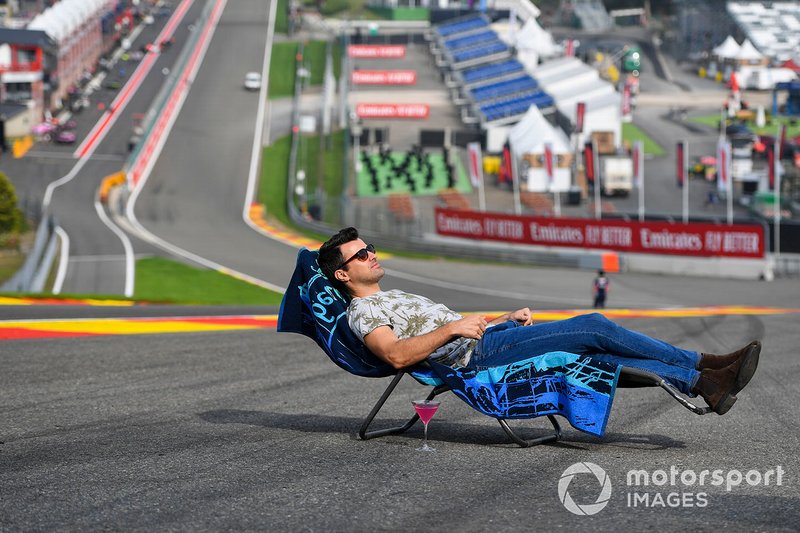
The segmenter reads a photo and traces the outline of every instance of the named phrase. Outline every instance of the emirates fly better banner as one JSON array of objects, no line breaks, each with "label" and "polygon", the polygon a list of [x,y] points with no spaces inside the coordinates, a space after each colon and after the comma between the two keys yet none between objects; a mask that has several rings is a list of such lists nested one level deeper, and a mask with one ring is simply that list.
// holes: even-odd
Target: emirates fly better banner
[{"label": "emirates fly better banner", "polygon": [[430,110],[429,104],[394,104],[372,103],[362,103],[356,105],[356,113],[359,118],[397,118],[424,119],[428,117]]},{"label": "emirates fly better banner", "polygon": [[350,45],[348,48],[348,54],[350,58],[369,59],[397,59],[405,57],[406,49],[404,45]]},{"label": "emirates fly better banner", "polygon": [[362,85],[415,85],[417,78],[416,71],[410,70],[390,70],[386,71],[366,70],[354,70],[351,74],[351,80],[353,84]]},{"label": "emirates fly better banner", "polygon": [[596,248],[635,253],[667,254],[710,257],[715,256],[747,258],[764,258],[764,229],[759,225],[672,224],[665,222],[642,222],[538,217],[476,212],[437,208],[436,213],[436,230],[439,235],[524,244],[565,247]]}]

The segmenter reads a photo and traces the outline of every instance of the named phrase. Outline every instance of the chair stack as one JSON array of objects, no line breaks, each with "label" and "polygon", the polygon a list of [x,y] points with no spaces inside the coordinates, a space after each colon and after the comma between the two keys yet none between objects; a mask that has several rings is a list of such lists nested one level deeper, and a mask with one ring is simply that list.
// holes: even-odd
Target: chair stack
[{"label": "chair stack", "polygon": [[388,206],[389,210],[397,221],[404,222],[413,221],[416,217],[416,213],[411,196],[407,193],[396,193],[388,195]]},{"label": "chair stack", "polygon": [[531,209],[536,215],[551,216],[554,214],[554,205],[551,198],[548,194],[523,191],[520,194],[520,200],[522,204]]},{"label": "chair stack", "polygon": [[471,210],[471,205],[468,199],[461,193],[455,189],[444,189],[438,192],[438,198],[446,208],[461,210]]}]

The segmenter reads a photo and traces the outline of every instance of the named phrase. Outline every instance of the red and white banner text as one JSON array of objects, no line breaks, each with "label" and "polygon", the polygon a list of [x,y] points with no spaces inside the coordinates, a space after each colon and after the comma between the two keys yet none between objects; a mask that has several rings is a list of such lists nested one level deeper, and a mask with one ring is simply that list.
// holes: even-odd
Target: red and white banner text
[{"label": "red and white banner text", "polygon": [[351,74],[351,80],[353,84],[360,85],[416,85],[417,77],[416,71],[410,70],[395,70],[385,71],[363,70],[354,70]]},{"label": "red and white banner text", "polygon": [[746,225],[686,224],[662,222],[646,222],[536,217],[436,208],[436,231],[439,235],[533,245],[603,249],[625,252],[710,257],[763,258],[765,250],[764,229],[759,225]]},{"label": "red and white banner text", "polygon": [[429,104],[391,104],[369,103],[363,103],[356,106],[356,112],[359,118],[394,118],[425,119],[429,116],[430,108]]},{"label": "red and white banner text", "polygon": [[348,48],[349,57],[361,59],[395,59],[404,58],[406,53],[406,49],[405,45],[350,45]]}]

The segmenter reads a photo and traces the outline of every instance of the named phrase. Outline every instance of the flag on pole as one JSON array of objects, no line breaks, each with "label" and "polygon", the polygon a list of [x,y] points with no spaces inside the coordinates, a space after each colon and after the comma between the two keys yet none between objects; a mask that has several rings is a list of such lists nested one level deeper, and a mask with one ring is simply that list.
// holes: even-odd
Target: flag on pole
[{"label": "flag on pole", "polygon": [[774,191],[775,185],[775,161],[776,151],[774,146],[767,145],[766,150],[767,154],[768,176],[769,189]]},{"label": "flag on pole", "polygon": [[469,159],[469,171],[471,184],[475,187],[479,187],[483,181],[482,166],[482,158],[480,144],[476,142],[467,143],[467,147]]},{"label": "flag on pole", "polygon": [[643,186],[643,167],[642,162],[644,150],[642,141],[635,141],[633,147],[632,152],[633,174],[634,186],[638,189]]},{"label": "flag on pole", "polygon": [[583,157],[584,155],[584,163],[585,175],[588,183],[594,184],[595,179],[594,172],[594,158],[593,147],[591,143],[586,143],[584,146]]},{"label": "flag on pole", "polygon": [[511,157],[509,147],[510,146],[506,143],[503,148],[501,166],[499,170],[498,179],[499,183],[511,182],[513,179],[511,164]]},{"label": "flag on pole", "polygon": [[633,147],[632,155],[633,163],[633,175],[634,185],[637,189],[638,193],[638,212],[640,222],[645,220],[644,169],[644,145],[643,141],[635,141]]},{"label": "flag on pole", "polygon": [[554,184],[554,155],[553,148],[551,143],[544,143],[544,166],[547,179],[547,189],[551,190]]},{"label": "flag on pole", "polygon": [[568,57],[574,57],[575,55],[575,50],[574,39],[570,38],[571,39],[567,39],[565,46],[565,56]]},{"label": "flag on pole", "polygon": [[578,102],[576,109],[576,121],[575,132],[579,134],[583,132],[584,127],[585,109],[585,102]]},{"label": "flag on pole", "polygon": [[623,87],[622,97],[621,101],[622,109],[622,122],[631,122],[632,118],[632,88],[630,82],[626,81]]},{"label": "flag on pole", "polygon": [[677,184],[678,188],[683,188],[686,177],[685,156],[685,144],[682,140],[676,144],[676,168]]},{"label": "flag on pole", "polygon": [[728,191],[728,180],[730,180],[731,148],[730,143],[720,138],[717,148],[717,187],[719,191]]}]

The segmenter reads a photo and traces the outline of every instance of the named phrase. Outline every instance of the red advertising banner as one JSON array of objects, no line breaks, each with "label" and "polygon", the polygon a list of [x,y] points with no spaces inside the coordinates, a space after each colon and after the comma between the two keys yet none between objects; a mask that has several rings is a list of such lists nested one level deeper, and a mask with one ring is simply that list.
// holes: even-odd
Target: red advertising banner
[{"label": "red advertising banner", "polygon": [[353,84],[362,85],[416,85],[417,77],[416,71],[408,70],[375,71],[371,70],[354,70],[351,74],[351,80]]},{"label": "red advertising banner", "polygon": [[369,103],[363,103],[356,106],[356,112],[359,118],[400,118],[423,119],[428,117],[431,107],[427,104],[391,104]]},{"label": "red advertising banner", "polygon": [[676,224],[665,222],[645,222],[536,217],[435,208],[436,230],[439,235],[533,245],[606,249],[624,252],[711,257],[764,258],[764,228],[759,225]]},{"label": "red advertising banner", "polygon": [[406,53],[406,49],[405,45],[350,45],[348,48],[348,54],[350,58],[369,59],[395,59],[404,58]]},{"label": "red advertising banner", "polygon": [[576,120],[575,133],[583,133],[584,126],[585,112],[586,106],[585,102],[578,102],[576,105]]}]

